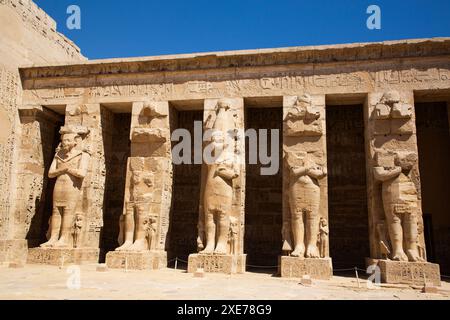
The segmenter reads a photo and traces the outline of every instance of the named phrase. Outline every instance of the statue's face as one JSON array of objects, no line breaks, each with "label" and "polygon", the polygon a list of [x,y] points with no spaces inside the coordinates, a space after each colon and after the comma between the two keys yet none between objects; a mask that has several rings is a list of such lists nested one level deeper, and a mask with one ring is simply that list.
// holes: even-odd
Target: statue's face
[{"label": "statue's face", "polygon": [[76,139],[76,134],[64,134],[61,139],[62,147],[64,150],[69,151],[73,149],[76,145],[77,144]]}]

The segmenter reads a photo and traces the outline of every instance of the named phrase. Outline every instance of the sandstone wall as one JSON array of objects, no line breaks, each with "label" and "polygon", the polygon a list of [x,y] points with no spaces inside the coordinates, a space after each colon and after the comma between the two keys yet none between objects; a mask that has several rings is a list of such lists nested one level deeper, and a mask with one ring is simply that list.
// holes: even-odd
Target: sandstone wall
[{"label": "sandstone wall", "polygon": [[[38,64],[53,64],[59,62],[70,62],[86,60],[81,54],[79,48],[64,36],[56,31],[56,22],[30,0],[0,0],[0,164],[0,239],[24,238],[30,230],[32,239],[39,238],[39,232],[30,229],[36,228],[42,221],[33,221],[34,214],[43,209],[41,205],[47,180],[44,176],[49,155],[53,152],[52,147],[54,130],[58,120],[51,112],[35,110],[24,114],[24,119],[20,120],[18,108],[22,103],[22,91],[18,69],[19,66]],[[32,139],[27,141],[17,139],[21,134]],[[14,201],[17,194],[21,201]],[[32,144],[32,148],[27,148],[28,144]]]}]

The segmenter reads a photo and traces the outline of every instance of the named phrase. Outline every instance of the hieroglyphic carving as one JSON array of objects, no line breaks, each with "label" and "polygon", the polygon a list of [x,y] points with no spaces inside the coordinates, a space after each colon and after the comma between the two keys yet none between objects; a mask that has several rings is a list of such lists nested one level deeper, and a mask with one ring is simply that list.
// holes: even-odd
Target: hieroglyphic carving
[{"label": "hieroglyphic carving", "polygon": [[385,283],[417,285],[422,286],[426,284],[431,284],[435,286],[441,286],[440,268],[438,264],[410,262],[403,262],[382,260],[378,262],[381,272],[381,281]]},{"label": "hieroglyphic carving", "polygon": [[[4,69],[0,67],[0,103],[7,111],[11,111],[14,106],[16,106],[16,102],[18,97],[19,91],[19,75],[15,72]],[[14,119],[13,114],[9,115],[10,120]]]},{"label": "hieroglyphic carving", "polygon": [[293,257],[282,256],[280,266],[280,273],[281,277],[286,278],[300,278],[306,275],[311,277],[312,279],[325,280],[329,280],[333,275],[332,265],[331,258],[319,259],[301,259]]},{"label": "hieroglyphic carving", "polygon": [[188,273],[196,273],[199,269],[209,273],[222,273],[226,274],[241,273],[245,273],[246,259],[246,255],[222,255],[192,254],[189,256],[188,267]]}]

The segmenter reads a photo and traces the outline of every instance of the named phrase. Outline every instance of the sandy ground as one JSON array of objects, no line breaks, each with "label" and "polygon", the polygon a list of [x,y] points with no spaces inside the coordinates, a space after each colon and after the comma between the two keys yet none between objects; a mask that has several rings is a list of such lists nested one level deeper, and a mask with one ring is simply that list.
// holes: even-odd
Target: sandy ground
[{"label": "sandy ground", "polygon": [[384,286],[378,289],[368,289],[365,280],[360,280],[360,289],[355,277],[347,277],[335,276],[331,281],[313,281],[312,287],[301,285],[298,280],[277,278],[268,273],[250,273],[229,276],[216,274],[208,274],[203,278],[196,278],[182,270],[167,269],[154,271],[140,271],[110,270],[103,272],[96,271],[96,265],[87,265],[79,267],[64,267],[28,265],[23,268],[14,269],[4,266],[0,266],[0,299],[6,300],[63,299],[75,300],[128,299],[140,300],[165,299],[175,300],[190,299],[198,300],[221,299],[237,300],[244,299],[272,300],[337,299],[375,300],[380,299],[398,300],[417,299],[423,300],[438,299],[450,300],[450,282],[443,282],[438,294],[423,294],[419,289],[401,285]]}]

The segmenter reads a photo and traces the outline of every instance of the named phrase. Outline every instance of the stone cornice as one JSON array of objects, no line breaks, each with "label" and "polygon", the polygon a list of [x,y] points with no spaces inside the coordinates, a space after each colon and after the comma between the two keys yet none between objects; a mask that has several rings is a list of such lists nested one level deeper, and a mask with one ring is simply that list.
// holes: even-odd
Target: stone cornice
[{"label": "stone cornice", "polygon": [[254,67],[299,64],[313,64],[322,63],[368,61],[389,59],[443,56],[450,55],[450,38],[432,38],[428,39],[422,39],[366,43],[318,46],[294,47],[271,49],[249,50],[161,56],[135,58],[96,60],[70,64],[62,64],[50,66],[32,66],[20,68],[22,80],[39,80],[49,78],[82,77],[109,75],[129,75],[141,73],[186,71],[194,71],[214,69]]}]

